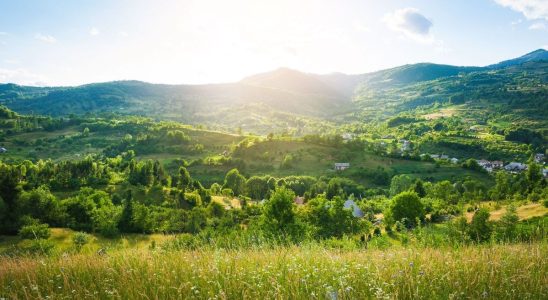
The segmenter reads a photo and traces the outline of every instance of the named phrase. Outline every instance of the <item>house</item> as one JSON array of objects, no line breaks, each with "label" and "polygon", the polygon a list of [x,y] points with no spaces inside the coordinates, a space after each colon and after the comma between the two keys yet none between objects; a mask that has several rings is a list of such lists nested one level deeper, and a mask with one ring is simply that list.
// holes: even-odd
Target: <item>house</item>
[{"label": "house", "polygon": [[492,161],[491,164],[493,169],[499,169],[503,168],[503,164],[504,165],[502,161]]},{"label": "house", "polygon": [[439,159],[440,157],[440,155],[434,154],[433,154],[429,156],[433,159]]},{"label": "house", "polygon": [[447,155],[440,155],[440,159],[445,159],[445,160],[449,159],[449,156]]},{"label": "house", "polygon": [[496,169],[499,169],[503,167],[503,162],[501,161],[490,161],[482,159],[477,161],[478,165],[480,166],[489,172],[491,172]]},{"label": "house", "polygon": [[7,151],[7,149],[3,147],[0,147],[0,153],[6,153]]},{"label": "house", "polygon": [[450,162],[453,164],[458,164],[459,160],[458,159],[453,157],[453,158],[450,159]]},{"label": "house", "polygon": [[364,213],[354,201],[350,199],[349,199],[345,201],[344,206],[345,209],[351,209],[352,211],[352,215],[357,218],[361,218],[364,217]]},{"label": "house", "polygon": [[294,203],[297,205],[304,205],[305,200],[304,197],[296,196],[294,199]]},{"label": "house", "polygon": [[344,141],[350,141],[354,139],[355,135],[352,133],[344,133],[340,136],[342,137]]},{"label": "house", "polygon": [[544,178],[548,178],[548,168],[544,168],[542,174],[543,172],[543,176]]},{"label": "house", "polygon": [[527,169],[527,165],[526,165],[522,163],[516,162],[512,162],[508,164],[503,168],[508,171],[519,172]]},{"label": "house", "polygon": [[538,154],[535,154],[534,160],[535,162],[540,164],[544,164],[545,159],[545,155],[541,153],[536,153]]},{"label": "house", "polygon": [[334,165],[334,169],[338,171],[344,170],[349,168],[350,167],[350,163],[335,163]]},{"label": "house", "polygon": [[402,143],[401,150],[402,152],[407,151],[409,151],[411,149],[411,145],[410,141],[406,140],[401,140],[400,142]]}]

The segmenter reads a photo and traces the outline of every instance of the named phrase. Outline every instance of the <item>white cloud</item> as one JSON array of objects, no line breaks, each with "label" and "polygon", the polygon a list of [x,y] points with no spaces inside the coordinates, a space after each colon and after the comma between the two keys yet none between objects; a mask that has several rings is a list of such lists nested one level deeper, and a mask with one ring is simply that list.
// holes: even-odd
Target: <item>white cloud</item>
[{"label": "white cloud", "polygon": [[127,32],[123,31],[119,31],[119,36],[124,37],[130,36],[129,35]]},{"label": "white cloud", "polygon": [[91,27],[93,28],[90,28],[89,34],[93,36],[96,36],[100,34],[99,28],[98,30],[96,27]]},{"label": "white cloud", "polygon": [[548,0],[493,0],[498,4],[505,7],[508,7],[514,10],[522,13],[526,18],[531,20],[538,19],[544,19],[548,20]]},{"label": "white cloud", "polygon": [[46,35],[39,33],[38,32],[35,36],[35,39],[48,43],[53,43],[57,42],[57,39],[54,37],[50,35]]},{"label": "white cloud", "polygon": [[537,23],[534,23],[528,27],[531,30],[544,30],[546,29],[546,25],[544,23],[540,22],[535,22]]},{"label": "white cloud", "polygon": [[434,40],[429,30],[432,28],[433,24],[430,20],[420,13],[418,9],[412,8],[404,8],[395,11],[384,16],[383,20],[390,29],[403,34],[408,37],[418,41],[432,43]]},{"label": "white cloud", "polygon": [[47,85],[47,81],[45,77],[31,72],[25,69],[4,69],[0,68],[0,83],[14,83],[22,85],[43,86]]}]

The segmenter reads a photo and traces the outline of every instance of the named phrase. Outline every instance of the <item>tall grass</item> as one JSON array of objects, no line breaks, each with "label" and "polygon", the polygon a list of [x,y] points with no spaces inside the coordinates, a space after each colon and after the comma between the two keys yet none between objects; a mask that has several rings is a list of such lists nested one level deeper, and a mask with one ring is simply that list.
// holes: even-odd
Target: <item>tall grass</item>
[{"label": "tall grass", "polygon": [[548,299],[548,244],[543,242],[531,244],[476,246],[466,246],[459,248],[401,248],[385,250],[327,250],[323,247],[312,245],[276,247],[260,249],[221,250],[211,249],[165,251],[160,248],[116,251],[105,255],[89,254],[79,254],[51,257],[0,257],[0,298],[18,298],[83,299],[87,298],[148,299],[357,299],[377,298],[400,299]]}]

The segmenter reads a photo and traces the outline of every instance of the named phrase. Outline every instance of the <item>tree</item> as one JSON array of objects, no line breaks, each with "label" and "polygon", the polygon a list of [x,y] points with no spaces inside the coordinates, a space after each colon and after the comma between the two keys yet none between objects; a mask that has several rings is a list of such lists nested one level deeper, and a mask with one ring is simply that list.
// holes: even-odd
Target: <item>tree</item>
[{"label": "tree", "polygon": [[409,227],[413,227],[417,225],[417,220],[424,220],[425,214],[424,206],[415,192],[402,192],[394,197],[392,200],[392,204],[390,208],[391,215],[394,221],[400,221],[405,220],[406,226]]},{"label": "tree", "polygon": [[278,187],[272,194],[270,198],[266,203],[263,209],[263,224],[266,231],[275,234],[292,234],[295,223],[295,213],[293,210],[295,194],[290,190],[285,187]]},{"label": "tree", "polygon": [[497,223],[496,226],[496,236],[497,240],[505,241],[512,240],[515,236],[516,226],[519,220],[519,218],[516,211],[516,207],[513,205],[508,205],[505,213]]},{"label": "tree", "polygon": [[184,191],[190,184],[191,182],[191,178],[189,173],[185,167],[180,167],[179,170],[178,186]]},{"label": "tree", "polygon": [[424,187],[423,181],[419,179],[417,179],[412,189],[420,198],[424,198],[426,195],[426,190]]},{"label": "tree", "polygon": [[119,206],[109,205],[104,205],[99,208],[95,209],[92,216],[93,226],[93,231],[97,232],[101,234],[106,237],[112,237],[118,235],[118,225],[121,215],[121,210]]},{"label": "tree", "polygon": [[241,175],[237,169],[232,169],[226,174],[224,182],[223,189],[229,188],[233,191],[234,195],[240,195],[244,194],[246,181],[245,177]]},{"label": "tree", "polygon": [[83,130],[82,135],[82,137],[88,137],[90,132],[90,129],[87,127],[86,126]]},{"label": "tree", "polygon": [[526,177],[528,185],[528,192],[530,192],[540,183],[542,179],[542,175],[541,170],[538,164],[537,164],[533,161],[531,161],[528,165],[528,167],[526,173]]},{"label": "tree", "polygon": [[265,199],[269,191],[269,188],[267,180],[263,177],[253,176],[248,179],[246,183],[246,187],[248,192],[247,194],[253,199],[259,200],[264,199]]},{"label": "tree", "polygon": [[399,175],[393,176],[390,184],[390,196],[394,196],[404,191],[407,191],[412,186],[413,182],[412,178],[408,175],[403,174]]},{"label": "tree", "polygon": [[133,219],[134,211],[134,207],[132,191],[128,189],[127,193],[126,198],[124,202],[124,205],[120,219],[118,223],[118,227],[121,232],[136,232],[136,229],[134,225]]},{"label": "tree", "polygon": [[484,242],[489,240],[491,236],[492,231],[492,227],[489,221],[490,213],[486,208],[480,208],[474,215],[469,227],[468,232],[471,239],[477,242]]}]

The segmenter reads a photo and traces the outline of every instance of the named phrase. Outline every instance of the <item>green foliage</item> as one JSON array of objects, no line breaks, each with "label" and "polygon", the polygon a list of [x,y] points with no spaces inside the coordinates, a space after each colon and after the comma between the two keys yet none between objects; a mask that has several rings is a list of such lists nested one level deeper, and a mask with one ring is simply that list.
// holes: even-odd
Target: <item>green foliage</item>
[{"label": "green foliage", "polygon": [[233,191],[234,195],[240,195],[244,194],[246,186],[246,180],[244,176],[240,175],[239,171],[236,169],[232,169],[226,174],[223,186],[223,189],[229,188]]},{"label": "green foliage", "polygon": [[412,187],[413,183],[413,182],[412,178],[408,175],[397,175],[393,177],[392,177],[390,185],[390,196],[394,196],[408,190]]},{"label": "green foliage", "polygon": [[81,232],[77,232],[73,235],[72,240],[72,241],[77,251],[80,252],[82,248],[85,244],[89,243],[90,239],[90,237],[87,233]]},{"label": "green foliage", "polygon": [[294,207],[293,199],[295,198],[295,194],[290,190],[283,186],[277,188],[272,194],[269,200],[265,204],[263,208],[263,219],[262,221],[264,229],[268,232],[274,235],[285,235],[292,236],[297,233],[296,223],[296,215],[294,211]]},{"label": "green foliage", "polygon": [[493,230],[492,225],[489,220],[490,214],[488,210],[484,208],[480,208],[480,209],[476,211],[473,217],[468,229],[468,233],[471,239],[477,242],[485,242],[489,240],[491,236]]},{"label": "green foliage", "polygon": [[500,241],[510,241],[515,240],[516,236],[516,230],[519,218],[516,212],[516,208],[512,205],[508,205],[506,213],[502,217],[496,224],[495,231],[495,238]]},{"label": "green foliage", "polygon": [[23,239],[47,239],[50,237],[51,233],[48,224],[30,224],[32,225],[27,225],[22,227],[19,231],[19,236]]},{"label": "green foliage", "polygon": [[394,197],[392,200],[392,203],[389,209],[391,217],[394,221],[398,221],[402,222],[405,226],[409,228],[413,227],[417,225],[417,220],[423,221],[425,216],[424,207],[418,196],[415,192],[402,192]]}]

